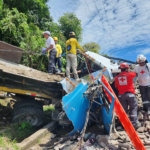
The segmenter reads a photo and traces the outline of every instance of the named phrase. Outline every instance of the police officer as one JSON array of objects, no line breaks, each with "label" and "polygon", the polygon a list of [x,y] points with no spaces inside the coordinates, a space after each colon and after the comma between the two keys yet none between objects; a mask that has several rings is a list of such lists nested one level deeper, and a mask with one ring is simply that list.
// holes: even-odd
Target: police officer
[{"label": "police officer", "polygon": [[77,55],[76,48],[77,46],[81,51],[85,52],[84,51],[80,45],[78,43],[76,39],[76,36],[74,32],[70,32],[69,36],[70,38],[70,39],[66,41],[66,53],[67,53],[66,57],[67,61],[66,71],[66,75],[69,79],[70,77],[70,72],[71,66],[73,71],[74,77],[74,78],[78,80],[79,78],[77,72],[77,58],[76,53]]},{"label": "police officer", "polygon": [[135,91],[134,86],[133,79],[136,75],[136,73],[130,72],[129,71],[129,65],[127,63],[123,63],[121,64],[120,65],[121,73],[117,76],[115,78],[115,86],[116,88],[119,92],[119,97],[118,95],[119,100],[123,107],[126,113],[128,112],[128,105],[130,108],[130,120],[136,130],[138,128],[142,125],[138,122],[137,111],[138,107],[137,100],[135,95]]},{"label": "police officer", "polygon": [[141,96],[142,96],[143,108],[147,113],[149,116],[150,112],[150,62],[149,64],[145,56],[141,54],[137,56],[137,62],[139,64],[135,66],[133,72],[137,73],[138,75],[139,85]]},{"label": "police officer", "polygon": [[62,64],[61,59],[62,49],[60,45],[61,44],[57,44],[58,42],[58,38],[56,37],[53,38],[54,40],[57,52],[56,58],[55,61],[55,67],[56,65],[57,64],[60,71],[62,72]]},{"label": "police officer", "polygon": [[55,62],[57,51],[55,48],[55,43],[52,37],[50,37],[50,32],[49,31],[45,31],[44,33],[43,31],[44,37],[45,39],[46,37],[46,48],[42,48],[43,53],[45,53],[47,50],[49,53],[49,57],[48,72],[49,74],[53,74],[54,73],[59,74],[60,73],[59,69],[56,68],[55,63]]}]

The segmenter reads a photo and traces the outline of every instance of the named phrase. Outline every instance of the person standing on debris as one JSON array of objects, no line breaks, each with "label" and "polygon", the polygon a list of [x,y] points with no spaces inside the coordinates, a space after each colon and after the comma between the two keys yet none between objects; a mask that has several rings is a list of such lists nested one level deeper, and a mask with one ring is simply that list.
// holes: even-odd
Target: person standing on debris
[{"label": "person standing on debris", "polygon": [[66,41],[66,54],[67,52],[66,58],[67,60],[66,73],[67,78],[70,78],[70,72],[71,66],[73,71],[74,77],[75,79],[79,80],[79,78],[77,72],[77,58],[76,54],[77,56],[76,47],[78,47],[83,53],[84,51],[80,45],[78,43],[76,39],[76,36],[74,32],[70,32],[69,36],[70,38],[70,39]]},{"label": "person standing on debris", "polygon": [[117,76],[115,78],[115,86],[116,88],[119,92],[119,97],[118,95],[119,100],[123,107],[126,113],[128,113],[128,106],[130,106],[130,118],[131,122],[136,130],[138,128],[142,125],[138,122],[137,111],[138,107],[137,100],[135,95],[135,91],[134,87],[133,78],[136,77],[136,73],[130,72],[129,71],[129,65],[126,63],[121,63],[119,69],[121,69],[121,73]]},{"label": "person standing on debris", "polygon": [[139,87],[142,98],[143,105],[143,109],[147,112],[148,115],[150,115],[150,62],[149,64],[145,56],[141,54],[137,56],[137,61],[138,65],[135,66],[133,72],[137,73],[138,75]]},{"label": "person standing on debris", "polygon": [[57,52],[56,58],[55,61],[55,67],[56,65],[57,64],[60,71],[62,72],[62,64],[61,59],[62,49],[60,45],[56,43],[58,43],[58,38],[56,37],[53,38],[54,40]]},{"label": "person standing on debris", "polygon": [[48,69],[48,73],[51,74],[55,73],[58,74],[60,73],[59,69],[57,69],[55,65],[55,61],[57,53],[57,50],[55,48],[55,43],[52,37],[50,37],[50,32],[48,31],[46,31],[42,34],[44,34],[44,38],[46,38],[46,48],[42,48],[42,53],[45,53],[47,50],[49,54],[49,60]]}]

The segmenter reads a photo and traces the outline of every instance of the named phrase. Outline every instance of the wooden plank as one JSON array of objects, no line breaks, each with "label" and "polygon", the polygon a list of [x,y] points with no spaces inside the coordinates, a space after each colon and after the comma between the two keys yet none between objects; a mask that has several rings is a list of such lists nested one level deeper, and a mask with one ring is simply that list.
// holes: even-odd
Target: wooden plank
[{"label": "wooden plank", "polygon": [[17,47],[7,43],[0,41],[0,58],[11,61],[11,62],[20,63],[21,57],[22,57],[23,49]]}]

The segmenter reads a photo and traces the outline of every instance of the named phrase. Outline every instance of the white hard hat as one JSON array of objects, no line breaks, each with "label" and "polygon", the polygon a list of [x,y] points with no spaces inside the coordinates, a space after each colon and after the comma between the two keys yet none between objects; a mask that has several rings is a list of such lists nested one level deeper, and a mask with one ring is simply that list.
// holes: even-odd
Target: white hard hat
[{"label": "white hard hat", "polygon": [[146,57],[143,55],[141,54],[137,56],[137,63],[142,63],[146,61]]},{"label": "white hard hat", "polygon": [[45,33],[49,35],[50,37],[50,32],[49,31],[46,31],[42,33],[45,34]]}]

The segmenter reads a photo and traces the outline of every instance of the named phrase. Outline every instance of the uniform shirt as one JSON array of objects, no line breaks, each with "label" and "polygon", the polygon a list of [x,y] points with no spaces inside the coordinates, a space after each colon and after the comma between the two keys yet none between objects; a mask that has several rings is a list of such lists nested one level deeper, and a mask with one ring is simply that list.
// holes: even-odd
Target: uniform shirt
[{"label": "uniform shirt", "polygon": [[61,53],[62,55],[62,50],[60,45],[58,44],[56,44],[57,56],[56,54],[57,59]]},{"label": "uniform shirt", "polygon": [[[52,45],[53,45],[55,49],[55,43],[52,37],[48,37],[50,38],[46,39],[46,48],[48,48]],[[48,55],[50,51],[51,50],[48,50]]]},{"label": "uniform shirt", "polygon": [[124,94],[126,92],[130,92],[134,94],[135,94],[134,83],[133,84],[133,79],[136,75],[136,73],[130,72],[129,73],[125,72],[121,72],[118,76],[115,77],[115,86],[119,92],[119,95]]},{"label": "uniform shirt", "polygon": [[[66,53],[71,53],[76,55],[76,47],[78,47],[82,52],[83,50],[81,46],[80,46],[75,38],[70,38],[70,39],[66,41]],[[70,44],[71,48],[70,50],[67,50],[67,48]]]},{"label": "uniform shirt", "polygon": [[144,86],[150,85],[150,71],[149,73],[150,69],[150,63],[147,63],[147,65],[149,69],[149,72],[148,69],[147,70],[146,65],[142,66],[136,65],[134,68],[133,72],[137,73],[138,75],[139,85]]}]

